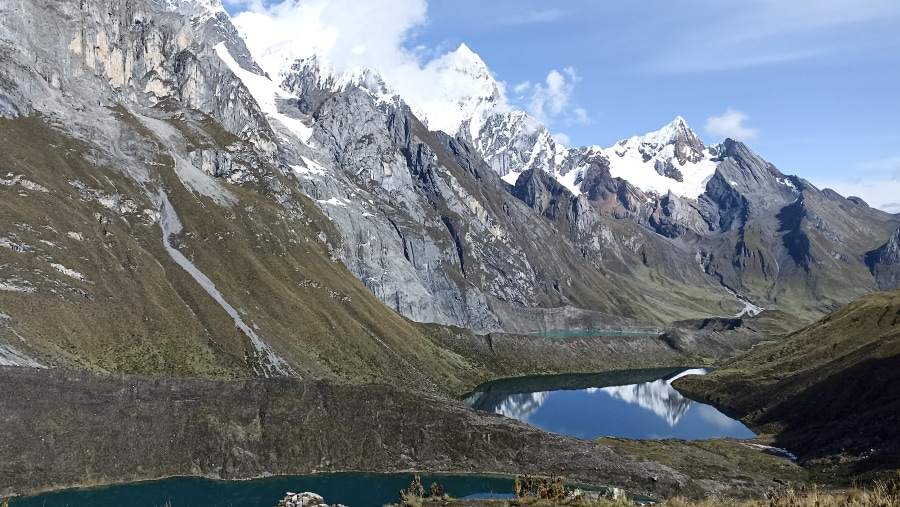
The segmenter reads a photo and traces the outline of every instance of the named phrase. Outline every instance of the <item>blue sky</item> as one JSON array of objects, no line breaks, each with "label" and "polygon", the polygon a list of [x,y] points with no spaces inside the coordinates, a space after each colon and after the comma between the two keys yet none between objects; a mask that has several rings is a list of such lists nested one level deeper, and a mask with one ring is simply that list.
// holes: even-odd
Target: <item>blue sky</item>
[{"label": "blue sky", "polygon": [[[895,0],[699,0],[664,1],[604,0],[491,0],[289,0],[285,2],[234,0],[224,2],[232,16],[249,9],[281,17],[303,5],[330,5],[349,19],[336,22],[340,33],[363,37],[370,32],[389,49],[412,54],[423,65],[464,43],[481,56],[498,80],[504,83],[512,104],[542,117],[550,130],[573,146],[591,144],[607,147],[622,139],[656,130],[681,114],[708,145],[728,137],[739,138],[785,173],[800,175],[816,185],[863,197],[874,206],[900,213],[900,3]],[[383,7],[354,17],[354,4]],[[553,90],[555,102],[534,102]]]}]

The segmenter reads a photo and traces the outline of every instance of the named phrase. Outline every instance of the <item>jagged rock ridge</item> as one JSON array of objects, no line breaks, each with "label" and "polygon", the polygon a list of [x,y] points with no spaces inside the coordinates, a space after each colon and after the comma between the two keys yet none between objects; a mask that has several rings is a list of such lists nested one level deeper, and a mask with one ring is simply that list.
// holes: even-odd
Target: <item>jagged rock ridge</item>
[{"label": "jagged rock ridge", "polygon": [[[474,90],[462,99],[448,90],[445,102],[414,103],[411,110],[371,68],[334,75],[332,66],[315,57],[294,65],[290,71],[279,71],[284,87],[297,96],[306,114],[332,94],[346,93],[353,84],[375,100],[375,109],[410,111],[426,116],[421,121],[471,144],[471,149],[450,149],[456,162],[467,169],[482,166],[481,158],[506,182],[514,185],[513,194],[552,222],[584,260],[603,273],[622,274],[633,283],[659,277],[724,296],[690,299],[671,313],[671,298],[652,283],[641,287],[641,295],[629,310],[620,304],[594,303],[593,308],[651,321],[676,312],[680,317],[712,313],[753,311],[780,306],[810,319],[875,287],[874,281],[863,276],[859,260],[862,246],[882,241],[894,220],[855,201],[831,202],[824,214],[840,216],[844,206],[859,205],[849,216],[864,223],[859,227],[840,224],[821,242],[809,242],[804,216],[822,217],[797,199],[802,190],[816,194],[817,188],[782,174],[743,145],[729,140],[721,145],[706,146],[680,116],[659,131],[625,140],[610,148],[590,147],[567,149],[555,142],[545,127],[522,111],[511,111],[498,83],[482,60],[465,45],[430,64],[450,70],[457,87]],[[558,280],[542,280],[526,271],[513,277],[539,287],[535,298],[524,285],[506,291],[488,281],[495,267],[482,270],[488,277],[474,283],[494,306],[489,315],[461,316],[475,308],[451,311],[452,315],[404,304],[403,290],[372,288],[388,304],[412,318],[484,328],[509,325],[498,320],[497,304],[527,307],[566,304],[584,307],[587,300],[571,293],[560,299],[541,287],[558,285]],[[459,233],[459,220],[472,224],[473,216],[440,217],[450,236],[443,241],[456,252],[460,275],[469,250],[482,253],[485,237]],[[454,197],[480,203],[470,210],[494,220],[502,228],[504,217],[480,199],[502,199],[508,189],[477,170],[473,173],[485,192]],[[470,296],[454,295],[452,302],[439,296],[449,285],[422,278],[421,274],[397,276],[404,283],[415,278],[414,293],[437,297],[439,308],[456,308],[462,300],[482,305],[468,288],[456,287]],[[364,267],[344,253],[344,259],[358,277],[372,286],[379,277],[371,276],[385,260],[371,261]],[[372,158],[351,163],[353,176],[377,170],[364,189],[371,192],[374,182],[384,184]],[[354,102],[355,111],[346,111],[339,124],[370,123],[378,116],[364,113],[363,101]],[[330,152],[356,157],[350,138],[329,133]],[[360,238],[359,225],[346,224],[346,238]],[[400,233],[405,254],[409,253],[410,233]],[[405,158],[412,163],[405,169],[419,175],[418,159]],[[358,139],[370,144],[379,137],[360,132]],[[392,186],[404,168],[391,169]],[[317,158],[328,169],[334,169],[325,156]],[[335,111],[329,111],[329,124],[336,124]],[[548,173],[555,181],[535,181]],[[732,304],[721,305],[721,298],[732,298]],[[349,195],[357,190],[352,186],[341,191]],[[497,260],[485,257],[489,265],[498,266]],[[408,193],[402,200],[409,204],[414,197]],[[815,225],[820,230],[827,226],[820,219]],[[391,227],[399,233],[403,229],[394,222]]]}]

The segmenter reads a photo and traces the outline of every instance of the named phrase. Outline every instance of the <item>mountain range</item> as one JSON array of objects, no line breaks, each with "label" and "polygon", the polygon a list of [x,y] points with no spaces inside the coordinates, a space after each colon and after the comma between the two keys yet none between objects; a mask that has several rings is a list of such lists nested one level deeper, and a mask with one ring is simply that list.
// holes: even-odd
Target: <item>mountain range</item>
[{"label": "mountain range", "polygon": [[[758,313],[763,308],[786,310],[808,321],[862,294],[895,286],[885,269],[877,267],[878,251],[898,228],[897,217],[873,210],[857,198],[846,199],[827,189],[821,191],[807,181],[781,173],[741,143],[730,140],[707,147],[680,116],[658,131],[624,140],[607,149],[596,146],[568,149],[560,145],[538,120],[511,108],[486,64],[464,44],[433,63],[447,82],[443,88],[468,90],[466,97],[447,91],[444,101],[414,99],[408,106],[421,124],[435,131],[444,150],[425,142],[435,152],[448,151],[454,162],[476,179],[475,192],[454,189],[466,178],[449,171],[451,195],[439,188],[436,198],[420,191],[416,198],[460,208],[458,218],[439,211],[458,254],[458,273],[467,279],[464,263],[477,264],[483,276],[475,280],[493,315],[472,315],[471,310],[456,310],[450,315],[393,305],[394,309],[414,319],[458,325],[478,330],[532,331],[514,327],[504,315],[504,306],[568,306],[649,322],[716,314],[737,307],[738,313]],[[632,285],[637,279],[640,295],[589,297],[582,290],[559,290],[559,278],[572,279],[572,272],[543,273],[531,266],[520,266],[514,278],[483,245],[505,239],[504,232],[523,230],[509,210],[508,193],[551,222],[553,233],[562,234],[581,259],[607,278],[624,274]],[[335,66],[316,56],[271,70],[302,102],[325,93],[350,93],[353,86],[382,103],[404,111],[407,104],[375,70],[359,69],[333,74]],[[367,173],[350,144],[368,135],[365,131],[342,141],[332,131],[316,147],[331,142],[328,152],[343,154],[321,165],[357,176]],[[507,286],[522,278],[540,289],[535,295],[519,283],[514,296],[491,281],[499,273]],[[380,173],[344,189],[349,193],[383,183]],[[376,283],[368,274],[377,267],[353,269],[360,257],[344,259],[358,278]],[[432,276],[416,271],[410,274],[434,297]],[[528,261],[541,257],[522,246],[505,242]],[[435,234],[422,229],[413,235],[428,243],[441,243]],[[456,229],[471,226],[478,220],[492,230],[467,230],[460,241]],[[547,252],[560,261],[548,259],[550,264],[563,265],[568,252]],[[673,306],[672,290],[691,295]],[[404,298],[391,289],[382,298],[383,302]],[[420,219],[401,209],[400,215],[407,223]],[[416,160],[407,159],[405,170],[417,173]],[[313,124],[327,128],[309,108]],[[671,283],[669,290],[660,291],[661,279]],[[689,288],[703,287],[703,294],[695,294]],[[498,183],[485,166],[504,180]]]},{"label": "mountain range", "polygon": [[470,84],[471,95],[434,103],[407,102],[375,69],[338,69],[322,55],[269,52],[259,62],[278,62],[277,69],[258,64],[218,0],[85,0],[79,3],[11,0],[0,24],[0,120],[3,228],[0,232],[0,359],[4,364],[57,365],[127,373],[227,377],[282,375],[361,380],[391,380],[438,385],[462,381],[456,367],[468,360],[436,343],[432,335],[452,329],[523,334],[558,329],[655,329],[677,320],[781,312],[806,323],[866,293],[898,286],[900,218],[782,172],[736,140],[706,146],[681,117],[656,131],[608,147],[563,148],[539,121],[509,107],[484,62],[465,45],[436,63]]}]

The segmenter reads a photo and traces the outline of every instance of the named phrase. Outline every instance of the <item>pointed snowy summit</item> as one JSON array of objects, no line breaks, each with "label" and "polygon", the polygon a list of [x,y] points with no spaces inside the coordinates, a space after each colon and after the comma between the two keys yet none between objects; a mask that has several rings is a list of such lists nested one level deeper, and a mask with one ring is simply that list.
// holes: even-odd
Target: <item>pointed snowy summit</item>
[{"label": "pointed snowy summit", "polygon": [[667,136],[670,142],[675,142],[679,140],[690,142],[696,142],[702,145],[701,141],[696,135],[685,119],[678,115],[674,120],[660,130],[659,133]]},{"label": "pointed snowy summit", "polygon": [[425,68],[439,77],[438,90],[438,98],[417,103],[413,97],[405,97],[415,109],[423,112],[429,128],[433,130],[441,130],[452,135],[457,135],[466,121],[473,132],[477,132],[488,116],[497,110],[507,108],[501,86],[494,78],[484,61],[465,44],[461,44],[457,50],[446,54],[428,64]]},{"label": "pointed snowy summit", "polygon": [[671,192],[683,197],[696,198],[704,192],[706,183],[715,171],[716,164],[712,161],[713,156],[683,118],[679,116],[659,130],[621,141],[612,147],[602,151],[610,161],[610,172],[615,177],[621,177],[641,189],[661,195]]},{"label": "pointed snowy summit", "polygon": [[465,43],[461,43],[459,47],[454,52],[450,53],[454,55],[461,61],[468,61],[473,66],[482,67],[486,69],[487,67],[481,57],[469,48]]},{"label": "pointed snowy summit", "polygon": [[[431,69],[440,71],[449,70],[454,72],[445,74],[443,84],[449,88],[459,87],[459,91],[467,91],[470,95],[465,97],[468,101],[489,100],[496,103],[501,97],[500,85],[494,78],[484,61],[465,44],[461,44],[457,50],[446,54],[428,65]],[[448,89],[447,91],[450,96],[457,95],[456,90]],[[469,82],[460,82],[461,78]]]},{"label": "pointed snowy summit", "polygon": [[628,140],[622,141],[616,145],[625,148],[636,147],[645,158],[657,157],[669,146],[675,146],[673,154],[682,165],[689,163],[696,163],[703,159],[703,152],[705,148],[702,142],[687,123],[681,116],[677,116],[674,120],[657,131],[651,132],[639,137],[635,136]]}]

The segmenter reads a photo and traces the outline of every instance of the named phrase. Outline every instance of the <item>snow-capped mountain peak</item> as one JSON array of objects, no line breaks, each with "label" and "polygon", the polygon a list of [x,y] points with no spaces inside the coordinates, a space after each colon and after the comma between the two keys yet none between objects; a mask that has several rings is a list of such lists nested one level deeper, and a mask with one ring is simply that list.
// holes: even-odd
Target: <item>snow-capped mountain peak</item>
[{"label": "snow-capped mountain peak", "polygon": [[465,44],[461,44],[457,50],[446,54],[426,65],[425,70],[436,78],[438,89],[437,93],[424,100],[417,100],[414,95],[406,99],[414,109],[422,111],[429,128],[446,132],[453,135],[458,134],[465,124],[472,138],[477,135],[488,116],[497,111],[507,109],[502,85],[495,79],[482,59]]},{"label": "snow-capped mountain peak", "polygon": [[701,141],[682,117],[678,116],[674,120],[657,131],[648,133],[643,136],[635,136],[627,140],[620,141],[615,147],[616,153],[623,157],[629,150],[636,149],[642,156],[646,160],[662,155],[668,146],[673,146],[672,155],[683,165],[689,162],[696,163],[703,159],[703,152],[705,148]]},{"label": "snow-capped mountain peak", "polygon": [[662,143],[671,143],[679,140],[690,141],[699,141],[694,132],[683,117],[677,115],[674,120],[658,131],[644,135],[646,141],[653,140]]},{"label": "snow-capped mountain peak", "polygon": [[471,50],[465,43],[461,43],[459,47],[453,52],[448,54],[454,56],[454,59],[458,61],[461,64],[469,64],[463,66],[471,68],[474,67],[482,68],[487,71],[487,66],[480,56]]},{"label": "snow-capped mountain peak", "polygon": [[[497,110],[508,110],[503,85],[494,78],[484,61],[465,44],[421,66],[408,53],[386,59],[383,67],[372,67],[334,51],[334,40],[329,40],[327,34],[305,33],[297,29],[289,29],[266,15],[247,12],[232,20],[258,63],[277,82],[281,83],[299,73],[309,76],[317,74],[316,84],[335,89],[356,85],[366,88],[382,99],[392,99],[397,95],[433,130],[441,130],[452,135],[457,135],[464,124],[477,131],[488,115]],[[216,2],[220,0],[196,0],[204,2]]]},{"label": "snow-capped mountain peak", "polygon": [[[597,147],[569,150],[555,141],[546,126],[522,111],[513,111],[506,99],[504,85],[495,78],[482,58],[465,44],[421,66],[405,56],[384,68],[367,68],[331,60],[327,42],[297,34],[275,25],[272,19],[260,15],[242,14],[235,21],[251,52],[270,77],[287,92],[300,96],[308,85],[337,91],[351,85],[361,86],[383,101],[394,103],[401,99],[432,130],[462,137],[472,142],[483,157],[508,183],[514,184],[520,174],[531,169],[545,170],[576,195],[582,192],[581,186],[586,169],[601,157],[609,159],[611,176],[622,178],[641,190],[664,195],[670,192],[683,197],[696,198],[704,192],[706,183],[715,171],[714,157],[681,116],[659,130],[622,141],[607,150]],[[169,1],[218,3],[220,0],[164,0]]]},{"label": "snow-capped mountain peak", "polygon": [[659,130],[621,141],[603,152],[610,162],[610,172],[612,176],[623,178],[642,190],[664,195],[670,192],[683,197],[696,198],[705,191],[706,184],[715,171],[716,165],[713,155],[703,144],[683,118],[680,116]]}]

